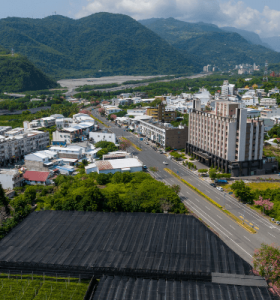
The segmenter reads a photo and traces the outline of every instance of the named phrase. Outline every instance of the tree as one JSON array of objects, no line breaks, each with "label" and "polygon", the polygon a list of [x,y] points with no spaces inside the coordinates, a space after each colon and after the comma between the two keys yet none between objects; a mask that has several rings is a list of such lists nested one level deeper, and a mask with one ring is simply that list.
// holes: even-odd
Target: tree
[{"label": "tree", "polygon": [[7,214],[9,209],[8,208],[8,206],[9,202],[7,197],[6,197],[4,189],[3,190],[1,183],[0,186],[0,206],[4,206],[6,211]]},{"label": "tree", "polygon": [[115,114],[111,114],[110,117],[110,119],[114,121],[117,117]]},{"label": "tree", "polygon": [[255,205],[263,207],[263,212],[264,214],[266,209],[267,210],[269,211],[273,208],[274,204],[275,203],[270,202],[270,199],[264,199],[260,196],[259,195],[259,200],[254,200]]},{"label": "tree", "polygon": [[131,147],[132,143],[128,140],[122,140],[120,143],[120,149],[123,150],[127,150],[127,148]]},{"label": "tree", "polygon": [[100,150],[95,154],[100,158],[102,158],[104,154],[105,156],[109,151],[105,148]]},{"label": "tree", "polygon": [[241,201],[246,202],[251,204],[253,203],[254,195],[251,191],[250,187],[246,186],[244,182],[245,181],[239,180],[241,181],[237,181],[231,185],[231,188],[234,192],[235,196],[241,200]]},{"label": "tree", "polygon": [[171,203],[165,198],[161,198],[160,201],[160,206],[163,212],[167,212],[173,207],[172,203]]},{"label": "tree", "polygon": [[201,173],[207,173],[208,171],[208,169],[199,169],[198,172]]},{"label": "tree", "polygon": [[216,169],[212,168],[209,170],[209,176],[212,180],[216,179],[217,176]]},{"label": "tree", "polygon": [[99,108],[98,111],[100,114],[100,115],[104,115],[105,113],[105,109],[103,108]]},{"label": "tree", "polygon": [[178,185],[175,184],[171,186],[171,187],[176,194],[178,195],[180,193],[181,189],[182,188]]},{"label": "tree", "polygon": [[253,263],[254,269],[259,275],[264,277],[268,280],[274,285],[278,288],[280,288],[280,248],[274,245],[270,245],[262,244],[261,248],[255,250],[253,257]]}]

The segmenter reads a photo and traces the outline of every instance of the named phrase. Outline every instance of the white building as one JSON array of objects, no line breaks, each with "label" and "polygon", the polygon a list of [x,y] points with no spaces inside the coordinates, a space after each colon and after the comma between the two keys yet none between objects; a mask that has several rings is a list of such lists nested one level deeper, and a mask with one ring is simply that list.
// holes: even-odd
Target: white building
[{"label": "white building", "polygon": [[85,167],[85,170],[87,174],[91,173],[92,172],[96,172],[99,174],[104,174],[120,172],[139,172],[143,170],[143,164],[139,159],[135,158],[126,158],[124,159],[116,159],[108,160],[96,161],[96,162]]},{"label": "white building", "polygon": [[201,88],[198,93],[193,94],[193,99],[199,99],[201,102],[201,104],[207,105],[207,104],[211,99],[212,101],[212,97],[210,93],[207,89],[203,88]]},{"label": "white building", "polygon": [[123,110],[115,106],[111,106],[107,105],[108,106],[104,106],[106,116],[107,115],[111,115],[109,114],[117,113]]},{"label": "white building", "polygon": [[0,169],[0,184],[2,185],[3,189],[11,189],[11,190],[22,185],[24,179],[22,174],[16,169]]},{"label": "white building", "polygon": [[39,151],[32,153],[29,154],[25,156],[25,166],[28,170],[37,171],[48,171],[50,167],[54,166],[52,160],[57,159],[58,159],[58,154],[55,152],[48,150],[44,150],[46,151]]},{"label": "white building", "polygon": [[226,97],[234,95],[235,89],[235,85],[233,84],[229,84],[228,80],[225,80],[223,84],[223,86],[221,86],[221,95],[223,98],[227,98]]},{"label": "white building", "polygon": [[261,118],[270,118],[275,117],[280,115],[280,108],[272,108],[268,109],[263,109],[260,114]]},{"label": "white building", "polygon": [[48,146],[50,142],[49,137],[49,133],[45,132],[32,130],[24,133],[13,136],[5,137],[0,137],[0,165],[4,166],[10,163],[13,163],[21,159],[23,159],[26,154],[39,150],[43,150]]},{"label": "white building", "polygon": [[71,127],[71,126],[73,123],[73,119],[71,118],[58,118],[60,119],[56,119],[55,124],[56,122],[56,127],[60,129],[65,128]]},{"label": "white building", "polygon": [[10,126],[0,126],[0,135],[4,136],[6,132],[12,130],[12,127]]},{"label": "white building", "polygon": [[90,132],[89,137],[89,138],[93,140],[94,143],[96,143],[100,141],[104,141],[111,142],[115,144],[116,142],[116,137],[115,133],[107,132],[102,132],[98,131],[100,132]]},{"label": "white building", "polygon": [[276,106],[277,104],[277,103],[276,99],[272,98],[262,98],[260,101],[260,105],[265,106]]},{"label": "white building", "polygon": [[263,152],[264,128],[263,121],[259,120],[247,119],[247,110],[239,108],[239,104],[228,101],[217,101],[215,112],[211,113],[202,111],[200,107],[200,101],[196,100],[192,111],[189,116],[189,130],[188,141],[186,145],[186,152],[196,155],[201,161],[209,166],[213,165],[224,170],[226,172],[232,172],[233,176],[246,176],[256,174],[263,166],[263,162],[262,158]]}]

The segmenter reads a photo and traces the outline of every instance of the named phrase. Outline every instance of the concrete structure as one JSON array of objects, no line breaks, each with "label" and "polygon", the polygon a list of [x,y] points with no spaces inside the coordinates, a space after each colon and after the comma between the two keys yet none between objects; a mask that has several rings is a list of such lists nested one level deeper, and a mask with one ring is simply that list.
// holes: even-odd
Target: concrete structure
[{"label": "concrete structure", "polygon": [[104,174],[120,172],[137,172],[142,171],[143,167],[143,163],[139,160],[136,158],[127,158],[123,159],[119,159],[107,160],[97,161],[93,164],[88,165],[85,169],[87,174],[91,173],[92,172],[96,172],[99,174]]},{"label": "concrete structure", "polygon": [[212,97],[209,91],[203,87],[204,88],[200,88],[198,93],[193,94],[193,99],[198,99],[200,100],[202,105],[207,105],[207,104],[211,99],[212,101]]},{"label": "concrete structure", "polygon": [[165,124],[158,122],[148,122],[140,120],[137,129],[136,127],[136,132],[146,137],[159,145],[163,147],[171,147],[175,149],[181,149],[185,147],[185,143],[188,139],[188,128],[183,126],[178,128],[174,127],[170,124],[166,123]]},{"label": "concrete structure", "polygon": [[200,101],[195,101],[193,110],[189,116],[189,139],[186,145],[186,153],[191,153],[196,155],[199,160],[209,166],[213,165],[227,172],[231,172],[233,176],[237,176],[260,175],[264,173],[262,155],[263,157],[264,126],[263,121],[259,120],[247,119],[247,110],[239,108],[238,104],[232,103],[228,101],[218,101],[216,108],[216,112],[213,113],[205,112],[199,109],[200,105]]},{"label": "concrete structure", "polygon": [[83,122],[79,124],[74,124],[70,127],[59,129],[57,131],[53,132],[53,144],[56,145],[63,145],[70,144],[74,142],[84,141],[85,140],[89,137],[89,133],[95,130],[96,128],[93,122]]},{"label": "concrete structure", "polygon": [[270,118],[275,117],[280,115],[280,108],[272,108],[268,109],[263,109],[260,113],[261,118]]},{"label": "concrete structure", "polygon": [[107,115],[111,115],[109,114],[117,113],[123,110],[115,106],[111,106],[107,105],[108,106],[104,106],[106,116]]},{"label": "concrete structure", "polygon": [[26,154],[36,151],[45,149],[50,143],[49,136],[48,132],[37,131],[33,130],[34,131],[29,131],[24,133],[13,136],[5,137],[0,138],[0,166],[4,166],[10,163],[14,163],[21,159],[23,159]]},{"label": "concrete structure", "polygon": [[59,129],[71,127],[73,123],[74,122],[72,118],[59,118],[55,120],[56,127]]},{"label": "concrete structure", "polygon": [[148,116],[152,116],[154,120],[168,122],[174,121],[177,117],[177,113],[174,111],[166,111],[165,106],[164,104],[160,104],[156,107],[148,108],[146,112],[146,113]]},{"label": "concrete structure", "polygon": [[100,132],[90,132],[89,135],[89,139],[93,141],[93,143],[96,143],[100,141],[104,141],[111,142],[115,144],[116,142],[116,137],[115,133],[107,132],[106,131],[102,132],[98,131]]},{"label": "concrete structure", "polygon": [[3,136],[4,136],[6,132],[12,130],[12,127],[10,126],[0,126],[0,135]]},{"label": "concrete structure", "polygon": [[23,177],[22,173],[21,173],[16,169],[0,169],[0,184],[2,185],[3,189],[10,189],[12,190],[13,188],[21,186],[23,183],[24,178]]},{"label": "concrete structure", "polygon": [[25,166],[28,170],[37,171],[49,171],[49,168],[53,166],[55,164],[51,161],[59,158],[58,154],[53,151],[47,150],[45,151],[40,151],[29,154],[25,156]]},{"label": "concrete structure", "polygon": [[228,80],[225,80],[223,84],[223,86],[221,86],[221,96],[225,98],[226,97],[231,96],[235,94],[235,85],[233,84],[229,84]]},{"label": "concrete structure", "polygon": [[273,106],[277,105],[277,103],[276,99],[272,98],[262,98],[260,101],[260,105],[265,106]]}]

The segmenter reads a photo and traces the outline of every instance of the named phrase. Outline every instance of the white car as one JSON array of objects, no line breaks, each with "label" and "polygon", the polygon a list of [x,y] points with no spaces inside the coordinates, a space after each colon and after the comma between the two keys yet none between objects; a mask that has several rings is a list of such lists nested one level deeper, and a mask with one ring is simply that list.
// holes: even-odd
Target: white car
[{"label": "white car", "polygon": [[168,165],[168,163],[164,161],[163,164]]},{"label": "white car", "polygon": [[218,186],[219,187],[215,187],[220,191],[223,191],[223,188]]}]

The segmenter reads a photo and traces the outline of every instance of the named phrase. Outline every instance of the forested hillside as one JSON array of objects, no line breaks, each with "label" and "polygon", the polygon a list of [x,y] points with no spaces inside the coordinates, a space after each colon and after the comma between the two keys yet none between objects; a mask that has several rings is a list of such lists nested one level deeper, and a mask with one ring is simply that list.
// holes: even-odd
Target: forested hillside
[{"label": "forested hillside", "polygon": [[25,55],[38,67],[48,74],[61,78],[89,76],[122,75],[132,75],[172,74],[185,73],[198,70],[197,68],[192,68],[192,58],[184,56],[156,34],[128,16],[118,14],[98,13],[87,17],[76,20],[61,16],[52,16],[42,19],[7,18],[0,20],[0,39],[3,46],[9,49],[14,48],[15,52]]},{"label": "forested hillside", "polygon": [[17,55],[12,56],[9,51],[0,46],[0,92],[19,92],[26,91],[47,89],[56,87],[57,83],[43,73],[30,62],[27,58]]},{"label": "forested hillside", "polygon": [[[199,63],[215,65],[223,69],[234,66],[237,64],[246,63],[253,64],[254,62],[262,66],[267,58],[271,64],[280,62],[280,54],[272,50],[260,45],[254,45],[252,41],[262,43],[257,35],[255,37],[253,33],[237,30],[231,33],[228,27],[226,31],[212,24],[198,23],[189,23],[173,19],[172,17],[167,19],[156,19],[142,20],[140,22],[166,40],[178,50],[188,56],[195,56],[199,59],[194,61],[195,66],[199,64]],[[231,31],[234,31],[234,27]]]}]

